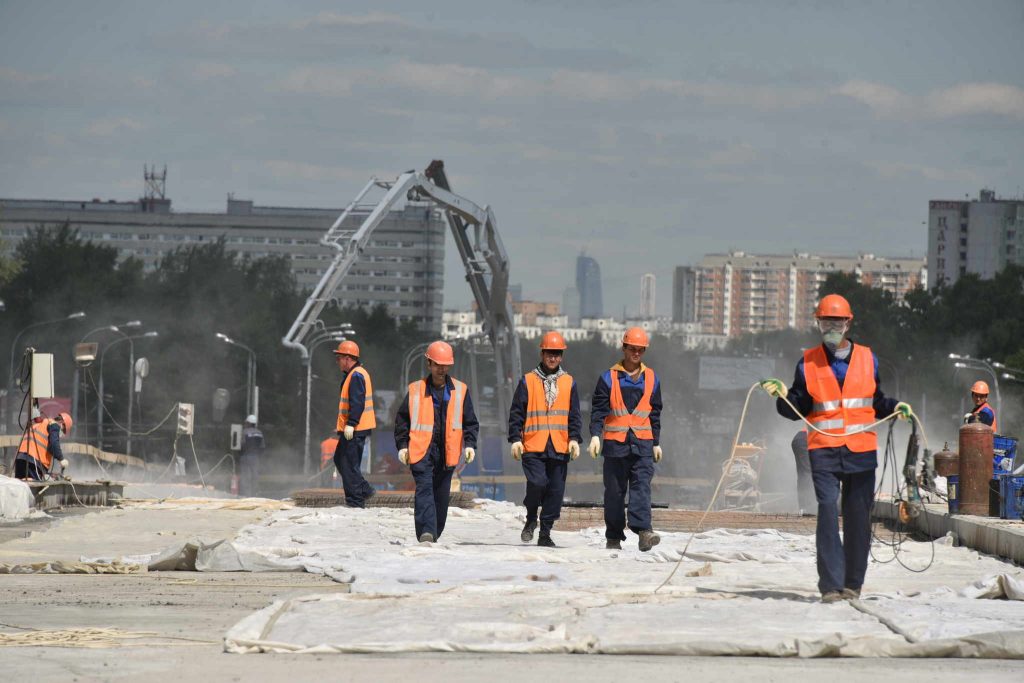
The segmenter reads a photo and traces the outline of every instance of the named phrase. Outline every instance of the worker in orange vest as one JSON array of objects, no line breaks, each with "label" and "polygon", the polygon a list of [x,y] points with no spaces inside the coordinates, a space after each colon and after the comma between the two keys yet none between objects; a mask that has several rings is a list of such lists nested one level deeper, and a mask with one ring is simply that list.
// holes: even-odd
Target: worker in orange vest
[{"label": "worker in orange vest", "polygon": [[[877,435],[865,427],[894,413],[909,422],[914,416],[911,405],[883,395],[880,386],[877,358],[869,347],[846,339],[853,317],[849,302],[838,294],[828,294],[819,301],[815,315],[823,343],[805,351],[797,365],[793,385],[788,389],[780,379],[766,379],[760,384],[770,396],[777,397],[776,407],[779,414],[793,420],[804,416],[813,427],[808,429],[807,446],[818,510],[816,536],[818,587],[824,603],[858,598],[865,578],[871,540],[871,510],[874,496],[877,461]],[[838,525],[840,492],[842,496],[843,535],[841,539]]]},{"label": "worker in orange vest", "polygon": [[321,480],[321,484],[326,487],[330,487],[337,469],[334,463],[334,458],[340,439],[335,435],[327,438],[321,441],[321,465],[320,470],[322,475]]},{"label": "worker in orange vest", "polygon": [[364,508],[367,500],[377,492],[362,475],[361,468],[365,440],[376,425],[370,374],[359,362],[360,351],[358,345],[350,340],[343,340],[334,352],[342,377],[336,428],[339,439],[334,461],[342,480],[347,507]]},{"label": "worker in orange vest", "polygon": [[567,345],[560,332],[552,331],[543,335],[540,346],[541,360],[537,367],[519,380],[510,408],[508,434],[512,456],[521,462],[527,480],[525,500],[526,522],[521,534],[521,541],[530,543],[537,528],[538,508],[541,508],[538,546],[556,547],[550,536],[553,525],[560,516],[566,482],[568,461],[579,457],[582,423],[577,386],[572,376],[562,369],[561,364]]},{"label": "worker in orange vest", "polygon": [[[606,549],[621,549],[626,525],[639,536],[639,549],[645,553],[660,542],[660,536],[653,531],[651,515],[651,485],[656,465],[662,458],[662,449],[659,444],[662,403],[660,381],[655,372],[640,361],[649,346],[649,337],[641,327],[633,327],[625,331],[622,340],[623,359],[600,376],[593,394],[590,427],[591,441],[587,451],[594,459],[603,454],[604,506]],[[629,494],[628,519],[624,508],[627,490]]]},{"label": "worker in orange vest", "polygon": [[965,416],[965,423],[970,422],[979,422],[990,426],[994,433],[998,431],[995,412],[988,403],[989,387],[986,382],[978,380],[974,383],[971,389],[971,393],[974,406],[971,412]]},{"label": "worker in orange vest", "polygon": [[396,415],[394,431],[399,460],[409,466],[415,482],[414,514],[416,537],[422,543],[436,542],[445,529],[453,473],[461,458],[468,464],[475,458],[479,427],[467,385],[448,374],[454,362],[454,354],[450,345],[443,341],[435,341],[428,346],[425,355],[429,372],[426,377],[410,383]]},{"label": "worker in orange vest", "polygon": [[44,480],[50,472],[54,461],[60,464],[63,472],[70,464],[61,451],[60,437],[62,433],[66,435],[70,432],[73,422],[70,414],[63,412],[54,419],[49,419],[41,415],[31,421],[26,428],[15,459],[15,478],[20,479],[40,481]]}]

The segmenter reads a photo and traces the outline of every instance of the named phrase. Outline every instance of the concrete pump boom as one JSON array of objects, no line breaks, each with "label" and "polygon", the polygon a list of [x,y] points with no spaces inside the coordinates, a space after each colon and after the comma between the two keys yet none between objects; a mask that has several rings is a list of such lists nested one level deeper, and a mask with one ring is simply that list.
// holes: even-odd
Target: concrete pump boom
[{"label": "concrete pump boom", "polygon": [[[498,423],[507,415],[513,389],[522,373],[518,342],[511,305],[508,300],[509,260],[496,226],[495,216],[489,207],[482,208],[470,201],[451,192],[442,161],[434,160],[424,174],[408,170],[391,183],[372,178],[335,221],[319,242],[336,250],[335,257],[310,295],[283,341],[284,346],[301,351],[304,362],[308,362],[309,354],[304,342],[326,304],[335,298],[334,293],[341,281],[358,259],[375,229],[386,217],[395,204],[409,197],[428,199],[443,211],[466,270],[466,277],[483,321],[484,331],[493,347],[497,382],[495,389]],[[342,227],[345,220],[373,187],[387,189],[386,193],[353,234]]]}]

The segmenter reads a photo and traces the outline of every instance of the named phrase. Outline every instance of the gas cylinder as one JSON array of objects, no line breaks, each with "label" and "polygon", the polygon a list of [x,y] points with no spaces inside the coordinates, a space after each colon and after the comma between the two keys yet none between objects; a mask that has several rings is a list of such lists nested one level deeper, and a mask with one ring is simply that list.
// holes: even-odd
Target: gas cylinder
[{"label": "gas cylinder", "polygon": [[949,451],[948,442],[945,443],[942,451],[935,453],[934,458],[934,465],[936,474],[943,477],[947,478],[952,475],[959,475],[959,455],[955,452]]},{"label": "gas cylinder", "polygon": [[993,430],[987,425],[977,422],[963,425],[959,430],[959,509],[962,514],[985,516],[989,513],[989,484],[993,476]]},{"label": "gas cylinder", "polygon": [[238,474],[234,473],[231,475],[230,486],[230,493],[234,495],[238,495],[239,491],[239,478]]}]

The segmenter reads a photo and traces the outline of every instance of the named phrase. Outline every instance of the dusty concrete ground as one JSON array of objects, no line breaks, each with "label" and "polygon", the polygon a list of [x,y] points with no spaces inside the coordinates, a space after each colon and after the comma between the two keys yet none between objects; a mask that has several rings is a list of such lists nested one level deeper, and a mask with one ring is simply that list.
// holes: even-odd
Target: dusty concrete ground
[{"label": "dusty concrete ground", "polygon": [[[65,681],[191,680],[216,681],[394,680],[415,681],[536,681],[540,676],[550,680],[619,681],[644,677],[660,681],[752,677],[755,681],[792,681],[808,680],[855,681],[896,676],[904,683],[944,680],[1020,681],[1022,666],[1019,661],[961,660],[797,660],[730,658],[690,658],[653,656],[481,655],[446,653],[395,655],[231,655],[223,653],[220,642],[225,631],[240,619],[272,601],[317,592],[346,590],[345,586],[317,576],[300,573],[214,573],[156,572],[142,575],[0,575],[0,630],[10,633],[22,628],[55,629],[98,627],[157,634],[113,648],[96,649],[0,647],[0,668],[8,680]],[[0,560],[78,559],[80,555],[114,555],[156,551],[175,538],[228,535],[265,513],[230,511],[142,510],[110,510],[95,514],[69,516],[25,537],[0,542]]]}]

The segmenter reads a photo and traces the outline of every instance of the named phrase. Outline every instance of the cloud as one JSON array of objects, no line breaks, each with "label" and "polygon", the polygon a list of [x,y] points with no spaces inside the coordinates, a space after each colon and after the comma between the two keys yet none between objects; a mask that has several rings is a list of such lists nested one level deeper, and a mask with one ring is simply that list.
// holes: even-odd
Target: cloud
[{"label": "cloud", "polygon": [[275,178],[291,180],[318,181],[339,181],[364,183],[372,176],[387,178],[394,177],[394,171],[374,171],[337,166],[325,165],[287,160],[267,160],[261,162],[261,166]]},{"label": "cloud", "polygon": [[853,99],[867,105],[878,117],[910,119],[944,119],[974,115],[993,115],[1024,119],[1024,90],[1015,86],[996,83],[962,83],[948,88],[933,90],[922,96],[909,95],[887,85],[866,81],[855,80],[845,83],[834,90],[835,94]]},{"label": "cloud", "polygon": [[100,137],[110,137],[121,134],[131,132],[135,132],[145,129],[144,124],[130,117],[121,117],[119,118],[111,118],[101,119],[94,121],[87,126],[86,131],[89,135]]},{"label": "cloud", "polygon": [[48,82],[54,80],[54,76],[47,74],[39,74],[29,73],[8,67],[0,67],[0,81],[6,81],[19,84],[32,84]]},{"label": "cloud", "polygon": [[235,75],[237,72],[235,68],[228,64],[212,62],[200,62],[194,69],[192,74],[195,79],[201,81],[205,81],[228,78]]},{"label": "cloud", "polygon": [[878,161],[870,161],[865,163],[885,179],[901,179],[909,177],[920,177],[933,181],[953,182],[970,186],[980,186],[984,182],[979,174],[971,170],[954,168],[941,168],[933,166],[900,162]]},{"label": "cloud", "polygon": [[723,149],[716,150],[707,155],[698,165],[709,167],[724,167],[743,166],[751,164],[759,158],[757,152],[750,144],[744,143],[731,145]]}]

